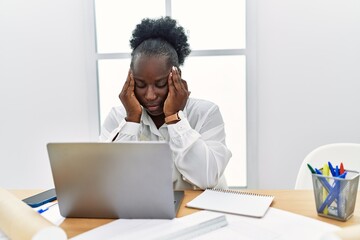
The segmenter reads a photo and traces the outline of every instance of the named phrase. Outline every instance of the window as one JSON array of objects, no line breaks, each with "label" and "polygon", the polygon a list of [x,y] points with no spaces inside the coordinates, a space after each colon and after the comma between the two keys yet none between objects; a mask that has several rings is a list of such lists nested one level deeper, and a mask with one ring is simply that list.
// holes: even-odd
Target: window
[{"label": "window", "polygon": [[191,97],[207,99],[218,104],[223,115],[227,137],[227,144],[233,154],[225,173],[229,186],[241,187],[246,185],[246,83],[245,28],[245,0],[198,0],[194,1],[188,0],[126,0],[121,1],[113,0],[95,0],[97,56],[100,115],[100,119],[102,123],[112,107],[122,104],[118,97],[126,78],[130,63],[130,51],[129,41],[133,29],[145,17],[151,18],[165,16],[170,16],[178,21],[180,25],[184,27],[187,32],[192,53],[186,60],[182,68],[183,78],[187,80],[191,93]]}]

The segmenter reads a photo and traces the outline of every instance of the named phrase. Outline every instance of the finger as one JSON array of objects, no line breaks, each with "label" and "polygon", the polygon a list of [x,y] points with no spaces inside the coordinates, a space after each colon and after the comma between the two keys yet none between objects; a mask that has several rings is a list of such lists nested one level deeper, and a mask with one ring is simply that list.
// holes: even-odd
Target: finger
[{"label": "finger", "polygon": [[188,86],[186,80],[182,79],[181,80],[181,81],[186,91],[187,90],[188,92]]},{"label": "finger", "polygon": [[171,71],[168,77],[168,89],[169,93],[174,93],[175,90],[173,76],[173,71]]},{"label": "finger", "polygon": [[121,92],[122,92],[126,91],[129,87],[130,81],[131,70],[129,69],[128,73],[127,78],[124,84]]},{"label": "finger", "polygon": [[175,80],[174,83],[175,81],[175,88],[179,91],[186,92],[187,96],[189,96],[188,88],[187,83],[186,81],[181,78],[181,72],[179,68],[174,67],[178,80],[179,81]]},{"label": "finger", "polygon": [[178,70],[174,65],[173,68],[173,72],[172,70],[173,76],[173,80],[175,89],[178,90],[184,89],[184,87],[181,80],[181,77]]},{"label": "finger", "polygon": [[129,78],[129,90],[133,92],[135,87],[135,83],[132,73],[130,73]]}]

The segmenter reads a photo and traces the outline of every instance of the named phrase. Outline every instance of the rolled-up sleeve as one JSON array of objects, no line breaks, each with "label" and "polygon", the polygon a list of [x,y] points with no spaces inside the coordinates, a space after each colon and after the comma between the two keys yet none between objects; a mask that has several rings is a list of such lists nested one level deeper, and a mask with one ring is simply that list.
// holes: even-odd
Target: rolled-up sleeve
[{"label": "rolled-up sleeve", "polygon": [[99,140],[103,142],[124,141],[133,141],[138,140],[138,138],[140,127],[140,123],[126,122],[124,112],[119,109],[113,108],[108,115],[104,122],[102,126],[100,135]]},{"label": "rolled-up sleeve", "polygon": [[177,168],[186,181],[202,189],[215,187],[218,183],[223,174],[228,162],[232,155],[225,142],[225,136],[224,123],[219,109],[215,104],[207,110],[206,114],[202,114],[200,119],[197,120],[197,126],[192,128],[187,118],[183,119],[177,123],[169,125],[168,128],[170,139],[169,144],[174,154],[174,161]]}]

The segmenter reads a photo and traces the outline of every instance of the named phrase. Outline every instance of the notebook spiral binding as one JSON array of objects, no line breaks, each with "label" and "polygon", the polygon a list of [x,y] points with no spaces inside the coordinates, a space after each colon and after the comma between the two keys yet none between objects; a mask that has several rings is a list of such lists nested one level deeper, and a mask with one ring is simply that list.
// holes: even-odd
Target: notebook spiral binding
[{"label": "notebook spiral binding", "polygon": [[263,197],[273,197],[272,195],[260,194],[256,193],[246,192],[236,190],[226,189],[211,188],[207,188],[207,190],[215,191],[219,192],[230,193],[242,195],[249,195]]}]

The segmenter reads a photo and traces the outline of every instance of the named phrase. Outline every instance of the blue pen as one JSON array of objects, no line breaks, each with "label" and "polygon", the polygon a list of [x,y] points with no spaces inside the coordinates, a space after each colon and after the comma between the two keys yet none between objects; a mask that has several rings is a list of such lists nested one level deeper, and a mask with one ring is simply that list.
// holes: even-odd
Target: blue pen
[{"label": "blue pen", "polygon": [[45,211],[49,210],[49,208],[57,204],[58,203],[55,203],[45,208],[38,209],[37,212],[41,214],[42,213],[47,212]]},{"label": "blue pen", "polygon": [[[338,192],[338,196],[336,197],[337,203],[338,216],[343,217],[343,216],[345,212],[344,197],[341,193],[342,190],[344,190],[339,188],[344,188],[345,184],[342,187],[340,183],[339,183],[337,187],[338,187],[339,191]],[[340,176],[339,174],[339,178],[345,178],[347,173],[343,168],[343,166],[340,166],[339,170]],[[338,180],[336,180],[339,182],[342,182]]]},{"label": "blue pen", "polygon": [[335,200],[339,193],[340,189],[336,186],[335,185],[335,189],[332,190],[320,207],[318,211],[318,212],[322,213],[324,211],[325,207],[329,207],[334,200]]},{"label": "blue pen", "polygon": [[336,173],[334,168],[332,164],[330,163],[332,162],[328,162],[329,168],[332,175],[332,176],[336,176]]},{"label": "blue pen", "polygon": [[[326,179],[327,178],[320,177],[319,180],[320,180],[322,184],[329,193],[332,189],[332,187]],[[315,172],[319,175],[322,175],[322,173],[319,169],[315,168]]]},{"label": "blue pen", "polygon": [[[328,163],[330,171],[333,177],[337,177],[338,175],[337,170],[336,172],[336,168],[335,170],[334,168],[330,161]],[[338,198],[334,199],[337,201],[338,201]]]},{"label": "blue pen", "polygon": [[[323,212],[326,206],[330,206],[333,201],[338,198],[339,194],[340,194],[342,189],[340,188],[341,184],[341,181],[337,180],[335,183],[334,187],[329,193],[329,194],[325,200],[320,207],[318,211],[319,212]],[[348,172],[344,172],[344,173],[337,177],[340,178],[345,178],[347,173]]]}]

